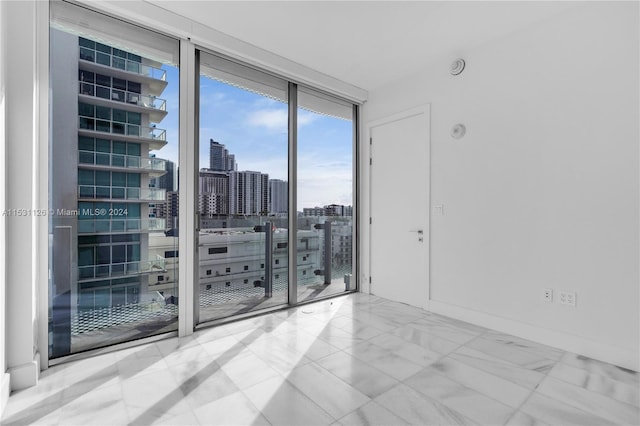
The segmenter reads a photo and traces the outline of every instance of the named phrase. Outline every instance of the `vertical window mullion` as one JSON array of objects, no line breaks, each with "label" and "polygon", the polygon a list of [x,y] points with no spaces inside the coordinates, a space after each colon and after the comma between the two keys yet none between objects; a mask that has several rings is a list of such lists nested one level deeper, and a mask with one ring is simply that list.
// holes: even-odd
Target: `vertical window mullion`
[{"label": "vertical window mullion", "polygon": [[359,280],[360,273],[359,250],[360,225],[359,214],[360,197],[359,188],[359,177],[360,163],[358,146],[359,142],[360,111],[358,105],[354,104],[353,109],[353,172],[352,177],[353,211],[352,216],[353,220],[352,231],[352,257],[353,273],[350,284],[350,290],[360,291]]},{"label": "vertical window mullion", "polygon": [[297,304],[297,290],[298,286],[297,271],[297,231],[298,227],[297,214],[297,123],[298,100],[297,84],[289,82],[288,87],[288,140],[289,144],[288,195],[289,210],[288,217],[288,243],[289,247],[288,254],[289,273],[288,284],[288,294],[289,304],[293,305]]},{"label": "vertical window mullion", "polygon": [[195,306],[194,287],[198,285],[197,268],[196,223],[195,196],[197,189],[197,153],[195,133],[195,109],[197,100],[195,94],[196,85],[195,80],[195,47],[189,40],[180,40],[180,63],[181,67],[180,78],[180,118],[179,171],[181,186],[185,185],[178,190],[182,198],[179,205],[179,289],[179,321],[178,328],[179,336],[186,336],[192,334],[195,326],[194,317]]}]

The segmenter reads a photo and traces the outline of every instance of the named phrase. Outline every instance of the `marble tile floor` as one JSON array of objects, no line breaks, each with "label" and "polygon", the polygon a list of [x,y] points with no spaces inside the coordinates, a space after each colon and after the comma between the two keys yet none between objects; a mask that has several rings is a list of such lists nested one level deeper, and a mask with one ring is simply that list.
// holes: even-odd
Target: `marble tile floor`
[{"label": "marble tile floor", "polygon": [[640,425],[640,374],[588,358],[365,294],[350,294],[341,297],[199,331],[192,336],[164,340],[55,366],[43,372],[39,385],[12,394],[1,421],[4,425],[327,425]]}]

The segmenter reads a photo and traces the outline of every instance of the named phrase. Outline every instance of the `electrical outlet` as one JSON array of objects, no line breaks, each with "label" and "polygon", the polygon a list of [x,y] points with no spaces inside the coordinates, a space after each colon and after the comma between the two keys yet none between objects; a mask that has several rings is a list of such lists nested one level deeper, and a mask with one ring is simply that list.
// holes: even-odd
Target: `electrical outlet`
[{"label": "electrical outlet", "polygon": [[542,292],[542,300],[548,303],[551,303],[553,300],[553,290],[551,289],[543,289]]},{"label": "electrical outlet", "polygon": [[571,292],[561,291],[559,293],[559,300],[560,304],[576,307],[576,303],[577,297],[575,292]]}]

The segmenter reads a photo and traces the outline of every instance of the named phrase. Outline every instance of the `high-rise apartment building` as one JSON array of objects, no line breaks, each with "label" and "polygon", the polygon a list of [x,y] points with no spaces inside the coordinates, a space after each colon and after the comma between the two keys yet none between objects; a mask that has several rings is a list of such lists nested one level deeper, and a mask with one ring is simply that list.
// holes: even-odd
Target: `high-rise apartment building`
[{"label": "high-rise apartment building", "polygon": [[224,172],[231,171],[235,171],[237,167],[235,160],[235,155],[229,153],[224,144],[222,144],[210,138],[210,165],[209,169],[213,171]]},{"label": "high-rise apartment building", "polygon": [[[166,143],[166,131],[156,127],[167,114],[165,101],[159,97],[167,85],[165,73],[156,62],[111,46],[53,29],[51,33],[52,141],[52,195],[55,209],[64,209],[75,213],[73,220],[58,215],[51,218],[57,256],[61,250],[68,250],[70,263],[54,265],[54,283],[68,283],[70,300],[60,301],[68,304],[67,315],[79,315],[85,311],[140,303],[145,294],[150,270],[163,269],[163,258],[149,259],[149,232],[166,230],[164,219],[150,217],[150,203],[166,201],[166,189],[150,187],[150,180],[163,177],[169,169],[166,161],[149,155],[150,151],[161,149]],[[63,330],[54,331],[53,353],[59,355],[69,351],[65,328],[71,325],[64,320]],[[165,177],[164,185],[173,187],[171,170],[170,184]],[[63,291],[59,288],[54,291],[54,298]]]},{"label": "high-rise apartment building", "polygon": [[269,179],[269,213],[273,214],[284,213],[288,212],[288,182],[278,179]]},{"label": "high-rise apartment building", "polygon": [[210,217],[216,215],[225,215],[229,214],[229,178],[227,173],[218,172],[206,169],[202,169],[199,173],[199,211],[201,216]]},{"label": "high-rise apartment building", "polygon": [[268,174],[254,171],[231,171],[229,174],[229,213],[233,215],[265,215],[268,211],[268,185],[269,179]]}]

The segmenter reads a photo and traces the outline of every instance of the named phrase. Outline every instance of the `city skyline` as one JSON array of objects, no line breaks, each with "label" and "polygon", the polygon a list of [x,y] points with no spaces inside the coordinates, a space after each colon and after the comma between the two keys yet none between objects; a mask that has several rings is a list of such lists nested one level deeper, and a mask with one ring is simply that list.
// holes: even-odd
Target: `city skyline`
[{"label": "city skyline", "polygon": [[[200,114],[199,169],[210,168],[209,143],[210,138],[224,145],[234,154],[238,171],[259,171],[269,175],[270,179],[288,180],[288,168],[287,105],[282,102],[202,76],[200,83]],[[352,121],[312,112],[299,107],[298,119],[298,212],[304,208],[334,204],[353,205],[353,170]],[[167,100],[168,115],[162,123],[167,132],[167,140],[171,142],[157,153],[158,157],[178,163],[178,83],[178,68],[164,65],[169,83],[163,95]]]}]

